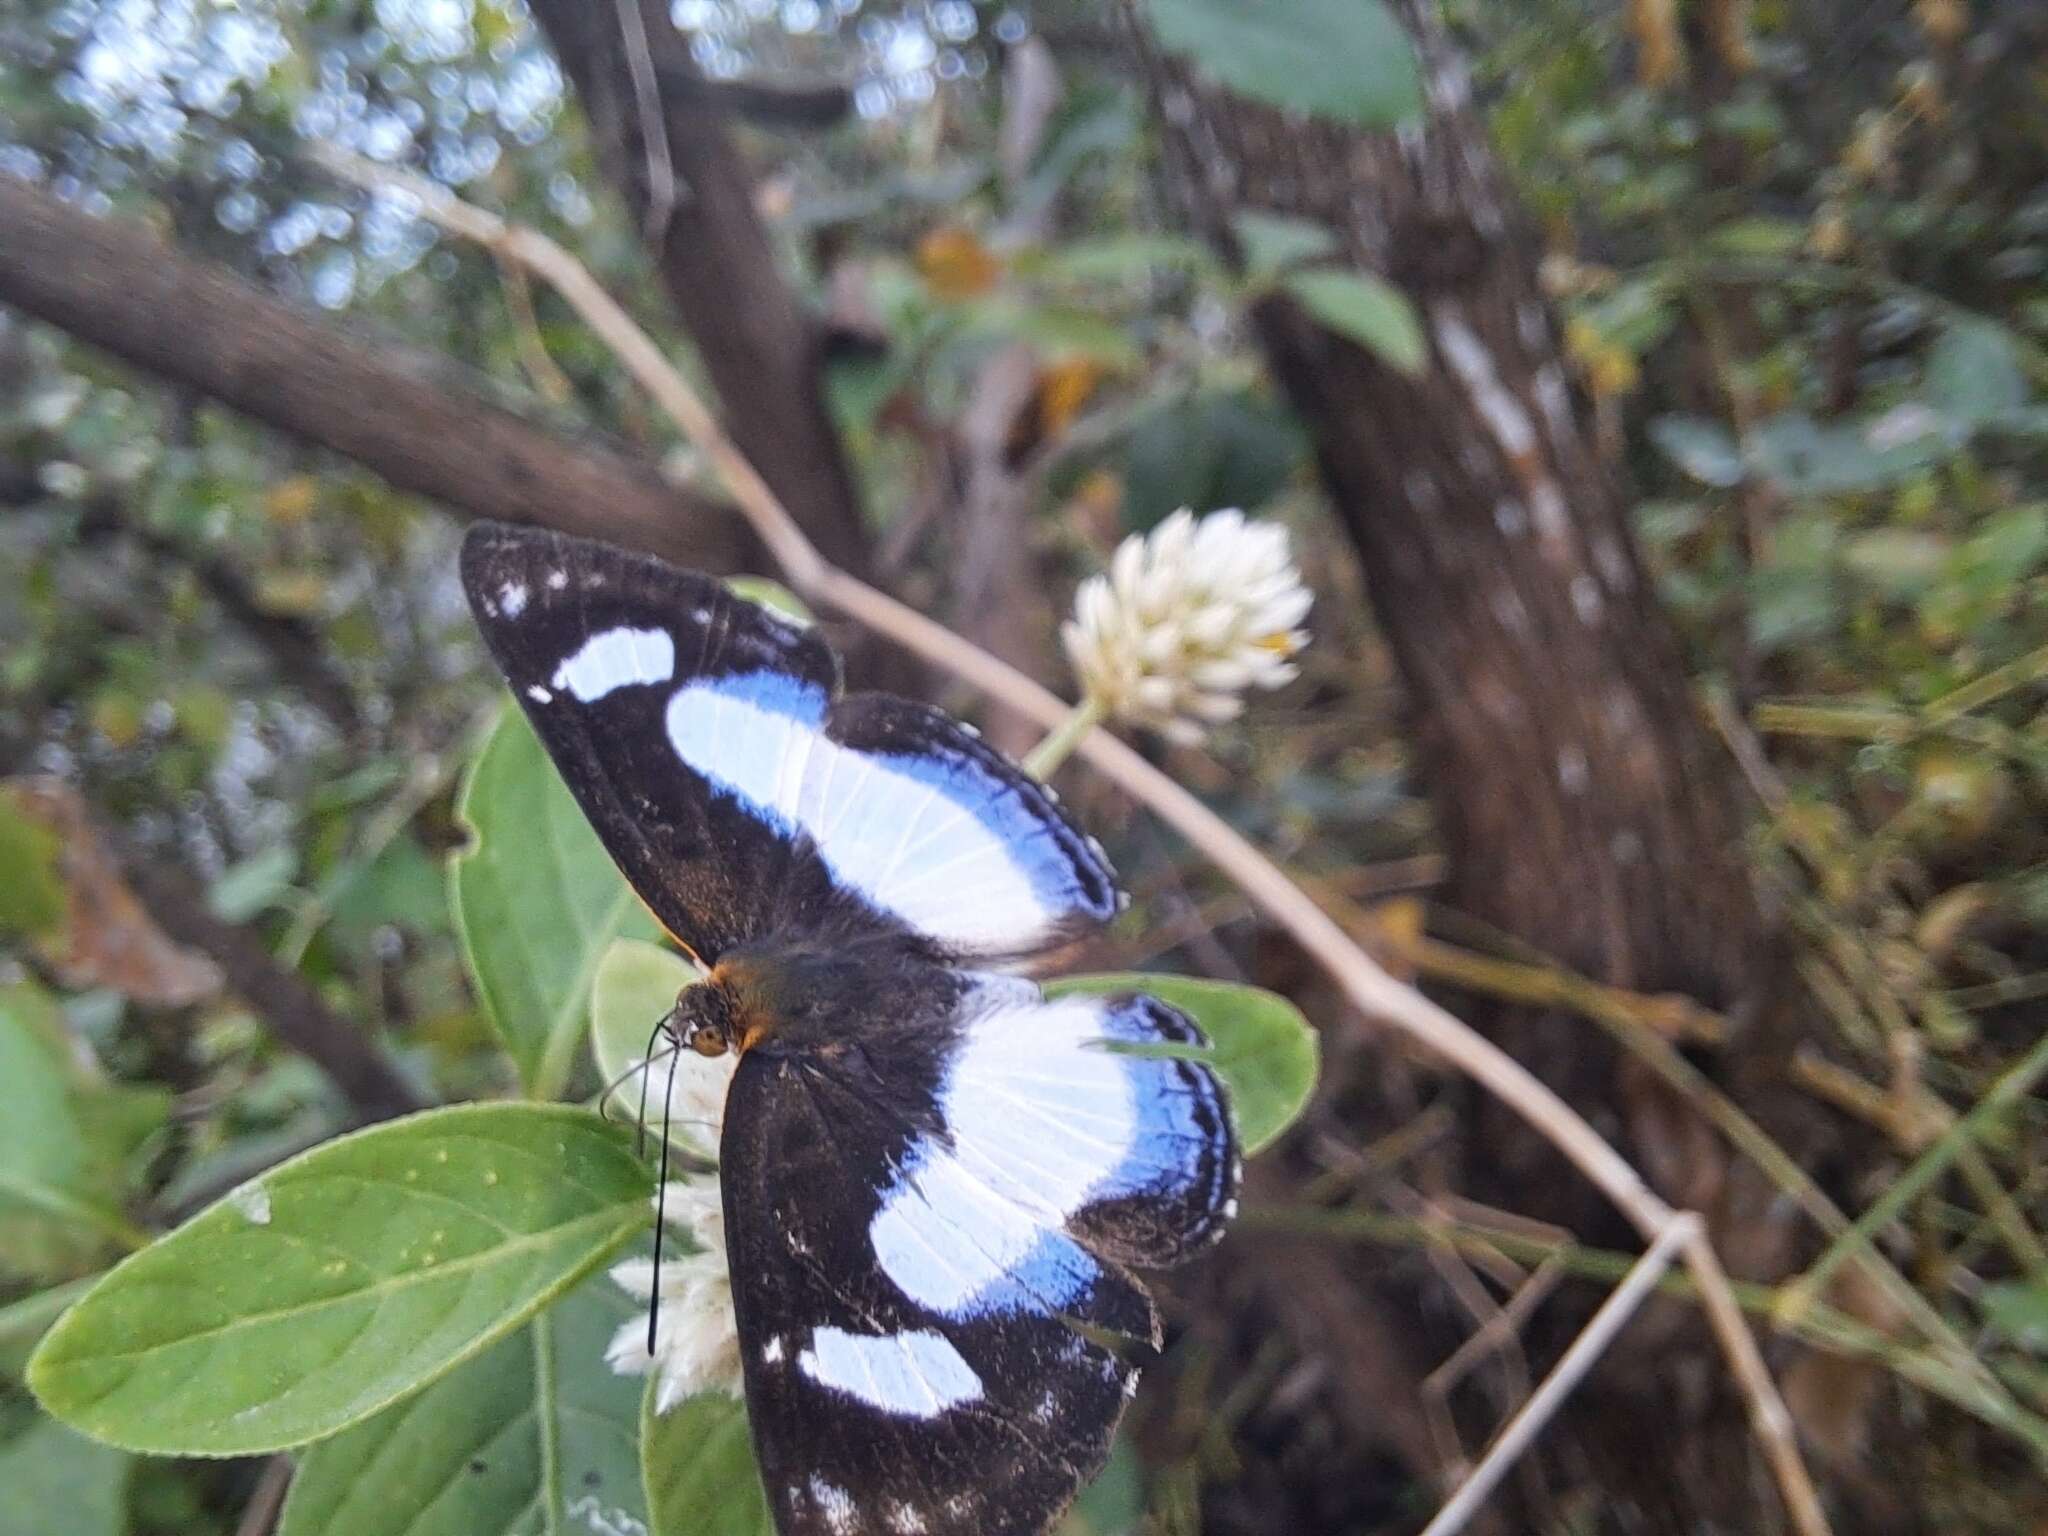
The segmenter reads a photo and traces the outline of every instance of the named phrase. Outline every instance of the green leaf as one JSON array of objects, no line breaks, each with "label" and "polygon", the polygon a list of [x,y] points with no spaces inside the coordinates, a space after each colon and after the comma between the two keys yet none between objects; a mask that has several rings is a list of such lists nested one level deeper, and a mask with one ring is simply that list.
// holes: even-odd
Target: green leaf
[{"label": "green leaf", "polygon": [[567,1083],[588,1010],[589,990],[599,960],[612,939],[623,934],[652,938],[659,932],[613,864],[558,776],[522,710],[507,708],[469,772],[457,809],[474,841],[453,863],[453,904],[463,952],[480,996],[533,1098],[556,1098]]},{"label": "green leaf", "polygon": [[54,932],[63,923],[66,909],[65,888],[60,869],[61,845],[56,832],[25,813],[11,794],[0,793],[0,870],[6,873],[0,880],[0,934],[39,937]]},{"label": "green leaf", "polygon": [[1792,256],[1804,246],[1808,237],[1808,226],[1802,221],[1759,215],[1730,220],[1715,227],[1707,234],[1707,243],[1711,249],[1732,255],[1757,258]]},{"label": "green leaf", "polygon": [[1980,1307],[1991,1326],[2013,1343],[2037,1354],[2048,1353],[2048,1287],[2036,1282],[2009,1281],[1985,1287],[1979,1299]]},{"label": "green leaf", "polygon": [[228,923],[247,923],[283,899],[299,871],[299,852],[288,842],[279,842],[234,864],[224,871],[208,892],[207,903],[213,915]]},{"label": "green leaf", "polygon": [[748,576],[726,577],[726,585],[738,596],[767,608],[783,617],[807,626],[815,623],[814,616],[802,600],[781,584],[767,578]]},{"label": "green leaf", "polygon": [[654,1413],[655,1385],[650,1381],[644,1400],[641,1425],[642,1469],[651,1536],[775,1536],[752,1447],[744,1404],[720,1392],[707,1392],[688,1398],[664,1415]]},{"label": "green leaf", "polygon": [[1372,128],[1389,128],[1419,117],[1424,104],[1414,52],[1407,36],[1381,0],[1148,0],[1149,16],[1162,44],[1226,87],[1274,106],[1317,114]]},{"label": "green leaf", "polygon": [[1234,215],[1231,223],[1241,251],[1248,279],[1256,287],[1265,287],[1286,270],[1336,253],[1337,240],[1331,229],[1314,221],[1247,209]]},{"label": "green leaf", "polygon": [[701,982],[701,973],[687,960],[669,949],[643,941],[623,939],[612,942],[600,962],[591,992],[592,1052],[601,1075],[607,1083],[621,1076],[631,1064],[643,1058],[654,1023],[670,1010],[682,988]]},{"label": "green leaf", "polygon": [[[630,1111],[639,1100],[639,1076],[626,1077],[629,1067],[645,1055],[654,1024],[673,1006],[682,988],[701,983],[702,978],[690,963],[670,950],[641,941],[621,939],[612,944],[601,962],[592,991],[592,1051],[605,1083],[616,1084],[620,1102]],[[676,1122],[669,1127],[671,1140],[714,1162],[719,1148],[706,1126]],[[658,1087],[652,1098],[659,1102],[661,1095]]]},{"label": "green leaf", "polygon": [[1147,280],[1161,270],[1179,270],[1198,277],[1219,276],[1216,259],[1206,246],[1191,237],[1167,234],[1126,234],[1093,239],[1079,239],[1018,260],[1017,267],[1031,275],[1080,284]]},{"label": "green leaf", "polygon": [[1282,279],[1282,287],[1325,326],[1377,353],[1390,366],[1413,377],[1422,374],[1427,356],[1425,337],[1413,307],[1401,292],[1375,275],[1355,270],[1316,268],[1291,272]]},{"label": "green leaf", "polygon": [[1933,404],[1953,418],[1969,426],[1982,426],[2025,406],[2029,394],[2016,340],[2007,327],[1987,319],[1953,321],[1944,327],[1929,356],[1926,373],[1928,393]]},{"label": "green leaf", "polygon": [[127,1528],[125,1504],[131,1459],[125,1452],[99,1444],[49,1420],[38,1420],[0,1450],[0,1536],[48,1536],[59,1529],[67,1536],[120,1536]]},{"label": "green leaf", "polygon": [[1004,293],[963,303],[963,330],[967,335],[1004,337],[1027,341],[1054,355],[1086,357],[1113,368],[1135,367],[1141,354],[1125,328],[1089,308],[1051,303],[1030,303]]},{"label": "green leaf", "polygon": [[1745,438],[1744,451],[1750,464],[1791,495],[1856,492],[1880,489],[1937,460],[1945,446],[1937,413],[1922,409],[1917,416],[1900,407],[1869,423],[1821,424],[1802,412],[1782,412],[1758,424]]},{"label": "green leaf", "polygon": [[1252,392],[1224,392],[1173,401],[1143,416],[1133,427],[1124,445],[1122,468],[1126,489],[1125,522],[1133,530],[1148,529],[1179,507],[1260,507],[1282,489],[1306,455],[1306,444],[1292,418]]},{"label": "green leaf", "polygon": [[608,1280],[592,1280],[518,1330],[412,1397],[313,1447],[299,1462],[278,1536],[531,1536],[563,1530],[633,1531],[647,1522],[637,1457],[641,1381],[613,1373],[603,1356],[616,1328],[641,1314]]},{"label": "green leaf", "polygon": [[85,1276],[29,1295],[0,1308],[0,1375],[18,1380],[22,1378],[28,1358],[41,1338],[69,1306],[96,1282],[98,1276]]},{"label": "green leaf", "polygon": [[1726,489],[1740,483],[1744,472],[1740,450],[1730,432],[1718,422],[1695,416],[1668,413],[1652,420],[1647,427],[1650,440],[1685,474],[1705,485]]},{"label": "green leaf", "polygon": [[1118,1435],[1112,1445],[1108,1461],[1100,1473],[1081,1493],[1055,1529],[1057,1536],[1125,1536],[1143,1530],[1144,1504],[1143,1468],[1128,1433]]},{"label": "green leaf", "polygon": [[304,1444],[356,1424],[478,1354],[619,1250],[648,1225],[652,1180],[623,1130],[580,1108],[494,1103],[429,1111],[332,1141],[259,1176],[110,1273],[47,1334],[29,1364],[29,1384],[48,1410],[76,1428],[124,1448],[171,1455],[248,1455]]},{"label": "green leaf", "polygon": [[106,1175],[77,1109],[72,1087],[52,1041],[38,1031],[30,1015],[36,996],[30,989],[14,988],[0,994],[0,1129],[0,1271],[45,1280],[74,1273],[104,1252],[109,1240],[141,1241],[106,1198]]},{"label": "green leaf", "polygon": [[1210,1049],[1185,1053],[1208,1062],[1225,1082],[1242,1152],[1248,1157],[1273,1143],[1302,1112],[1316,1083],[1319,1059],[1319,1040],[1302,1013],[1283,997],[1255,987],[1189,977],[1141,973],[1109,973],[1061,978],[1045,985],[1048,996],[1137,992],[1152,995],[1183,1011],[1201,1027],[1211,1042]]}]

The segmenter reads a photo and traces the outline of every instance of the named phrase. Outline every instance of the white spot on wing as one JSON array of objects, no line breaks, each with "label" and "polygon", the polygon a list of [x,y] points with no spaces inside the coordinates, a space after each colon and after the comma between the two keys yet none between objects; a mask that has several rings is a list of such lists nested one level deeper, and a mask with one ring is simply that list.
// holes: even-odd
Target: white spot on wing
[{"label": "white spot on wing", "polygon": [[775,1336],[762,1348],[760,1357],[764,1363],[779,1363],[784,1357],[784,1342],[781,1336]]},{"label": "white spot on wing", "polygon": [[856,1528],[858,1516],[852,1497],[847,1491],[814,1474],[808,1481],[807,1489],[813,1502],[830,1531],[837,1536],[845,1536]]},{"label": "white spot on wing", "polygon": [[875,1335],[855,1334],[833,1326],[814,1329],[810,1346],[798,1355],[797,1366],[807,1378],[895,1415],[932,1419],[954,1406],[981,1398],[982,1381],[945,1336],[929,1330],[911,1330]]},{"label": "white spot on wing", "polygon": [[550,570],[544,582],[550,591],[560,591],[566,587],[568,580],[567,574],[561,569]]},{"label": "white spot on wing", "polygon": [[619,627],[592,634],[575,653],[560,663],[551,680],[555,689],[568,691],[584,703],[593,702],[626,685],[666,683],[674,676],[675,649],[672,637],[665,630]]},{"label": "white spot on wing", "polygon": [[553,697],[551,690],[538,684],[528,686],[526,692],[529,698],[538,703],[550,703]]},{"label": "white spot on wing", "polygon": [[507,618],[517,618],[526,606],[528,595],[528,589],[522,582],[507,582],[499,591],[499,608],[502,615]]}]

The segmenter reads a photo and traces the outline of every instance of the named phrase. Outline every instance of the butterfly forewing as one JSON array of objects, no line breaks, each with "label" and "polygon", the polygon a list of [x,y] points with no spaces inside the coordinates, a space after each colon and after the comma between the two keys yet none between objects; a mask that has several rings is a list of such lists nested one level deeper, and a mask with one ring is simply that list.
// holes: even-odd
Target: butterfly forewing
[{"label": "butterfly forewing", "polygon": [[891,1022],[835,1061],[750,1052],[733,1081],[721,1159],[734,1291],[755,1443],[779,1528],[790,1536],[1040,1532],[1100,1466],[1138,1373],[1125,1354],[1157,1345],[1156,1313],[1120,1262],[1174,1262],[1216,1234],[1233,1203],[1238,1165],[1217,1082],[1204,1065],[1116,1052],[1115,1044],[1181,1044],[1196,1038],[1184,1019],[1142,998],[1073,998],[1047,1004],[1029,982],[909,965],[877,1006]]},{"label": "butterfly forewing", "polygon": [[819,636],[734,596],[716,581],[605,546],[539,530],[480,524],[464,539],[463,581],[488,643],[587,816],[642,897],[677,938],[708,963],[735,944],[767,936],[899,929],[941,960],[1008,960],[1031,956],[1113,916],[1119,898],[1106,860],[1035,782],[939,710],[878,694],[840,696],[838,661]]}]

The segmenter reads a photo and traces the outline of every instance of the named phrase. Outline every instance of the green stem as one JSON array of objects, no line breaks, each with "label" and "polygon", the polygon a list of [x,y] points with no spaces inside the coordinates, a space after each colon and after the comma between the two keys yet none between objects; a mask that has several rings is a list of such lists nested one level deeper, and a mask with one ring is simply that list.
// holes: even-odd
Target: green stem
[{"label": "green stem", "polygon": [[1104,719],[1105,711],[1098,699],[1091,695],[1082,699],[1071,711],[1025,758],[1022,765],[1026,773],[1041,781],[1049,778],[1080,743]]},{"label": "green stem", "polygon": [[1950,1165],[2000,1114],[2027,1093],[2048,1066],[2048,1035],[2044,1035],[2022,1060],[2001,1076],[1973,1109],[1959,1119],[1887,1188],[1844,1234],[1840,1236],[1802,1276],[1784,1288],[1779,1305],[1782,1317],[1794,1318],[1817,1297],[1842,1263],[1862,1250]]}]

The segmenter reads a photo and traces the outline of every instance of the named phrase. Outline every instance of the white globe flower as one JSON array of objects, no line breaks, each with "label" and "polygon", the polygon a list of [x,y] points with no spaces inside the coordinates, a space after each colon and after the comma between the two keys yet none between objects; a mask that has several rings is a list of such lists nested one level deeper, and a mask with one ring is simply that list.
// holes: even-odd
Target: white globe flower
[{"label": "white globe flower", "polygon": [[728,1267],[721,1192],[716,1176],[668,1183],[658,1204],[668,1225],[687,1232],[696,1249],[681,1258],[663,1260],[658,1269],[650,1259],[629,1260],[612,1268],[610,1277],[635,1298],[652,1303],[658,1291],[659,1305],[651,1354],[644,1316],[620,1326],[605,1355],[618,1374],[656,1375],[655,1411],[665,1413],[690,1396],[713,1389],[738,1398],[742,1391],[742,1372]]},{"label": "white globe flower", "polygon": [[[639,1300],[658,1306],[652,1352],[644,1316],[620,1326],[605,1354],[619,1374],[656,1375],[655,1411],[665,1413],[692,1395],[712,1389],[740,1397],[742,1376],[728,1265],[721,1190],[715,1174],[668,1182],[655,1206],[672,1233],[686,1234],[693,1250],[656,1266],[650,1258],[625,1261],[609,1271],[613,1281]],[[685,1051],[635,1065],[647,1074],[652,1096],[646,1111],[647,1122],[658,1137],[664,1122],[661,1094],[668,1093],[667,1119],[678,1142],[709,1157],[718,1149],[727,1094],[738,1060],[736,1052],[710,1059]],[[637,1071],[625,1084],[637,1097]]]},{"label": "white globe flower", "polygon": [[1155,729],[1184,745],[1199,741],[1210,727],[1237,717],[1246,688],[1276,689],[1298,675],[1292,660],[1309,638],[1299,627],[1313,600],[1291,558],[1286,529],[1277,523],[1250,520],[1234,508],[1201,517],[1184,508],[1167,517],[1147,535],[1127,537],[1114,556],[1109,571],[1087,579],[1077,591],[1074,616],[1062,629],[1062,641],[1086,696],[1105,714]]}]

